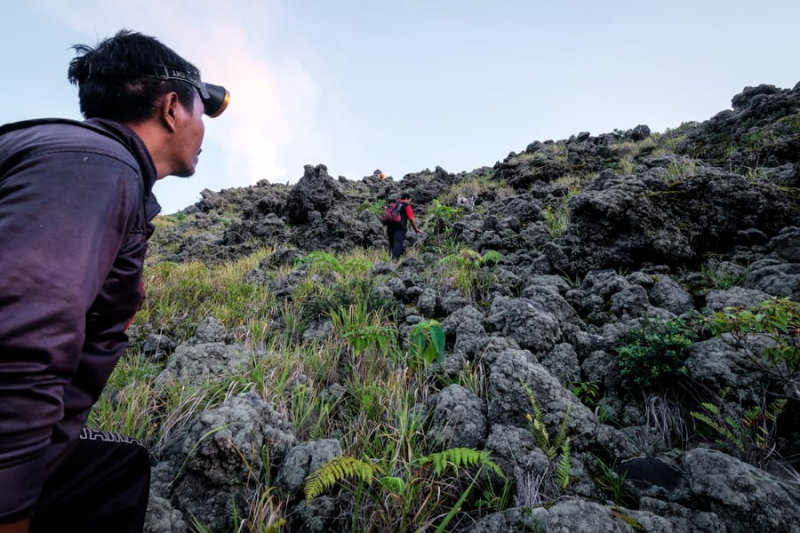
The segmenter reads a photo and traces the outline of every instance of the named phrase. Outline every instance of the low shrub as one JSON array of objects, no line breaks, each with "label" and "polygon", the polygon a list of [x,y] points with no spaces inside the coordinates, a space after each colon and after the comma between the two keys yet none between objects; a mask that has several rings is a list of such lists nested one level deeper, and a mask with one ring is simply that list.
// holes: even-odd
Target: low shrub
[{"label": "low shrub", "polygon": [[667,320],[654,318],[646,318],[640,326],[633,327],[618,339],[615,350],[617,366],[622,377],[646,389],[651,388],[664,377],[683,375],[687,372],[684,364],[687,357],[687,349],[699,339],[702,326],[699,316],[694,315]]}]

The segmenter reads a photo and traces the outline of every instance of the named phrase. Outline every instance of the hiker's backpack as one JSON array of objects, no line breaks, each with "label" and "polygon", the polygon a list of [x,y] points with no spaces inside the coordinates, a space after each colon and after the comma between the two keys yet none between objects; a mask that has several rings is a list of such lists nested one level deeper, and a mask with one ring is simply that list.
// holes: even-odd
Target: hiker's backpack
[{"label": "hiker's backpack", "polygon": [[402,218],[402,212],[405,206],[404,202],[395,201],[388,204],[384,205],[381,217],[381,221],[383,225],[388,225],[401,222]]}]

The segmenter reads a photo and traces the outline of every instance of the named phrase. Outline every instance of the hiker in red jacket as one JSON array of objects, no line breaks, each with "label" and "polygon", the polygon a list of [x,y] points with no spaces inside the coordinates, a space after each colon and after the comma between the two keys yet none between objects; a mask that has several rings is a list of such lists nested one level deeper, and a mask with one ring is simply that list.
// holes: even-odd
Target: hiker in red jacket
[{"label": "hiker in red jacket", "polygon": [[79,101],[85,122],[58,119],[42,119],[0,126],[0,448],[0,533],[71,531],[141,533],[148,500],[150,477],[149,453],[137,439],[84,427],[91,407],[98,400],[127,343],[126,331],[143,296],[142,271],[153,218],[161,209],[151,191],[156,180],[172,175],[188,177],[194,173],[204,135],[203,114],[216,117],[227,107],[228,95],[224,88],[203,83],[197,68],[154,38],[124,30],[94,47],[76,45],[77,56],[70,63],[68,79],[79,87]]},{"label": "hiker in red jacket", "polygon": [[409,221],[417,234],[422,233],[416,223],[411,205],[411,197],[409,193],[405,193],[396,201],[405,204],[404,208],[401,211],[401,218],[400,222],[392,223],[387,226],[387,234],[390,251],[394,259],[398,259],[403,251],[403,246],[407,230],[407,225]]}]

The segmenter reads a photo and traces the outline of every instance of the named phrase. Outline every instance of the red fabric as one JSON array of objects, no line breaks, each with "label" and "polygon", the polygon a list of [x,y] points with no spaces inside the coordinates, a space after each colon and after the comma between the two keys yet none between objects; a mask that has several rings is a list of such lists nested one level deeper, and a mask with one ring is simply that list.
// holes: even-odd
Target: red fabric
[{"label": "red fabric", "polygon": [[405,210],[407,218],[412,221],[416,221],[415,220],[411,206],[404,200],[400,199],[396,200],[405,204]]}]

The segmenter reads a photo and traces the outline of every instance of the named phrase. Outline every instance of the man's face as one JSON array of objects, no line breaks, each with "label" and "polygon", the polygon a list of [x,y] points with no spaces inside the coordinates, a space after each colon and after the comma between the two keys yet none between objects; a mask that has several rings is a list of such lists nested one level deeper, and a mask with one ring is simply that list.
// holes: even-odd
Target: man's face
[{"label": "man's face", "polygon": [[181,177],[188,177],[194,175],[204,136],[204,127],[203,118],[204,106],[199,94],[196,94],[193,106],[193,110],[190,114],[183,106],[179,105],[181,117],[174,141],[174,175]]}]

